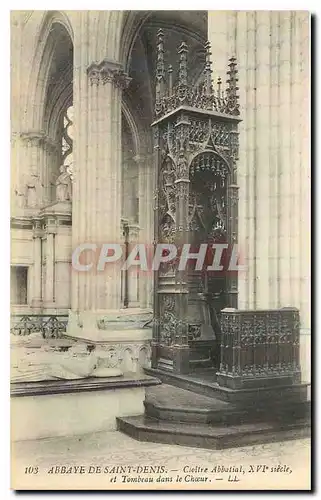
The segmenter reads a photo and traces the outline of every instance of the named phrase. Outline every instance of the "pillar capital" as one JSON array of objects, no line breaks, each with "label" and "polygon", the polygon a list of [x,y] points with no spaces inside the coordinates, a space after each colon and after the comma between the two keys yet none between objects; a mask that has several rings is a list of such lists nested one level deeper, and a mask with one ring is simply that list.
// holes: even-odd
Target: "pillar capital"
[{"label": "pillar capital", "polygon": [[19,136],[22,141],[33,146],[41,146],[50,151],[54,152],[59,151],[60,144],[49,137],[43,132],[34,130],[32,131],[25,131],[20,133]]},{"label": "pillar capital", "polygon": [[20,138],[27,143],[29,143],[33,145],[38,145],[42,144],[45,138],[45,134],[43,132],[39,131],[27,131],[25,132],[21,132],[20,134]]},{"label": "pillar capital", "polygon": [[108,82],[113,83],[117,87],[121,89],[127,88],[131,80],[128,76],[124,71],[121,63],[107,59],[103,59],[100,63],[94,62],[89,65],[87,69],[87,74],[90,80],[91,85],[104,85]]}]

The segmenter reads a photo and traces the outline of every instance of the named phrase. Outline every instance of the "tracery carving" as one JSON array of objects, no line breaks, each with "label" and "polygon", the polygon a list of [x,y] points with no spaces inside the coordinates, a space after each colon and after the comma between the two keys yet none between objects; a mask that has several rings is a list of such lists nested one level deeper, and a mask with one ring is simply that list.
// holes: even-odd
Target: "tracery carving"
[{"label": "tracery carving", "polygon": [[175,223],[172,217],[168,214],[166,214],[160,226],[160,242],[165,243],[170,243],[170,244],[174,243],[175,239]]},{"label": "tracery carving", "polygon": [[175,182],[176,178],[176,174],[174,165],[171,159],[167,157],[164,162],[162,168],[160,176],[160,184],[162,187],[162,192],[163,196],[161,196],[163,210],[167,212],[173,218],[175,218],[176,204],[176,186]]}]

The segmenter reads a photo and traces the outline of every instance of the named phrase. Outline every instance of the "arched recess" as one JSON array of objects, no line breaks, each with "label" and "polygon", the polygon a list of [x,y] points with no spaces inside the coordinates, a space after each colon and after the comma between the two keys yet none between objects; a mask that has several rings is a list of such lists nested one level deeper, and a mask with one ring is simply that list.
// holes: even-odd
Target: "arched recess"
[{"label": "arched recess", "polygon": [[[122,189],[123,193],[122,214],[122,218],[141,225],[139,210],[139,199],[142,189],[142,180],[146,182],[146,170],[151,169],[152,165],[150,154],[152,149],[150,131],[143,123],[136,109],[132,109],[132,104],[128,96],[124,95],[122,102]],[[128,203],[133,205],[133,200],[130,201],[125,195],[129,188],[131,192],[130,198],[135,198],[136,207],[135,212],[130,215],[130,210],[128,213]],[[141,203],[140,207],[142,211]]]},{"label": "arched recess", "polygon": [[55,11],[51,11],[43,14],[41,19],[39,19],[40,13],[33,13],[26,22],[23,32],[23,40],[34,40],[34,46],[30,48],[30,42],[26,47],[33,55],[30,61],[30,55],[22,52],[21,59],[29,60],[29,68],[31,68],[24,97],[22,127],[23,131],[43,131],[44,109],[44,103],[49,77],[51,79],[50,68],[57,49],[56,45],[59,43],[59,33],[64,36],[68,42],[66,48],[73,45],[73,39],[74,37],[72,25],[68,16],[65,12]]},{"label": "arched recess", "polygon": [[220,264],[225,269],[223,273],[208,272],[206,277],[208,293],[212,296],[213,304],[219,319],[221,310],[228,305],[228,291],[230,287],[230,276],[227,271],[230,257],[230,249],[228,245],[231,241],[231,222],[230,217],[231,203],[229,187],[231,183],[232,170],[228,160],[209,143],[203,150],[191,158],[189,168],[190,188],[189,217],[191,241],[196,248],[202,241],[208,244],[207,258],[208,266],[212,264],[215,251],[211,249],[213,244],[222,244],[226,246],[221,255]]},{"label": "arched recess", "polygon": [[[71,26],[65,15],[57,12],[50,12],[45,17],[39,30],[37,50],[34,55],[32,65],[32,72],[28,86],[28,97],[22,133],[30,162],[28,166],[26,194],[26,205],[31,207],[31,202],[36,205],[32,199],[37,199],[36,206],[45,206],[56,201],[56,182],[60,174],[60,168],[63,158],[64,119],[67,109],[73,104],[73,46]],[[30,199],[31,193],[34,198]]]},{"label": "arched recess", "polygon": [[[192,78],[197,80],[199,73],[203,68],[202,56],[204,43],[207,37],[207,12],[200,12],[186,13],[178,11],[132,11],[124,13],[121,37],[120,60],[125,70],[132,79],[130,84],[123,94],[123,100],[127,103],[130,110],[133,122],[132,130],[138,127],[137,156],[143,158],[139,164],[139,212],[140,240],[152,246],[154,235],[154,213],[153,209],[154,185],[153,138],[151,124],[154,120],[155,80],[157,54],[156,53],[156,36],[159,28],[163,29],[168,40],[168,50],[165,56],[167,66],[176,63],[178,58],[177,49],[182,41],[186,41],[192,55],[193,67]],[[141,278],[140,298],[142,296],[141,307],[152,306],[152,279],[145,281]]]},{"label": "arched recess", "polygon": [[142,147],[141,143],[143,142],[143,137],[140,132],[141,132],[138,121],[137,116],[135,120],[135,118],[131,109],[130,110],[130,105],[125,97],[122,101],[122,124],[126,123],[126,124],[130,131],[134,148],[134,155],[142,154]]}]

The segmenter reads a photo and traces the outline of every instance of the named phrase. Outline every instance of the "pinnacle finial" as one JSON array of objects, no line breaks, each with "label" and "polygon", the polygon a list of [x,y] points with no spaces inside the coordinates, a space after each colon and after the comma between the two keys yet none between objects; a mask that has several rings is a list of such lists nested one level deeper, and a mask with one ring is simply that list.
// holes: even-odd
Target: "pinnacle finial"
[{"label": "pinnacle finial", "polygon": [[164,33],[162,29],[159,29],[157,33],[157,44],[156,75],[156,101],[155,106],[157,110],[160,106],[160,102],[164,94],[165,74],[164,51]]},{"label": "pinnacle finial", "polygon": [[188,50],[186,42],[182,42],[178,49],[178,53],[180,54],[179,69],[178,79],[179,81],[179,86],[187,86],[187,56]]},{"label": "pinnacle finial", "polygon": [[162,29],[159,29],[157,33],[157,55],[156,72],[156,76],[157,80],[159,80],[163,79],[165,75],[164,58],[164,33]]},{"label": "pinnacle finial", "polygon": [[222,95],[222,81],[221,77],[218,77],[217,82],[217,95],[218,99],[221,99]]},{"label": "pinnacle finial", "polygon": [[210,96],[212,89],[212,73],[211,64],[212,66],[211,57],[211,46],[209,41],[208,40],[205,44],[205,67],[204,71],[205,75],[205,82],[206,94]]},{"label": "pinnacle finial", "polygon": [[228,86],[226,90],[227,94],[227,101],[228,111],[236,115],[240,114],[239,113],[239,109],[238,98],[239,100],[238,91],[239,89],[237,85],[238,80],[237,75],[238,74],[236,58],[233,55],[229,60],[229,69],[227,72],[228,77],[227,82]]},{"label": "pinnacle finial", "polygon": [[172,72],[173,74],[173,68],[171,64],[168,67],[168,95],[170,96],[172,95],[173,85],[173,77]]}]

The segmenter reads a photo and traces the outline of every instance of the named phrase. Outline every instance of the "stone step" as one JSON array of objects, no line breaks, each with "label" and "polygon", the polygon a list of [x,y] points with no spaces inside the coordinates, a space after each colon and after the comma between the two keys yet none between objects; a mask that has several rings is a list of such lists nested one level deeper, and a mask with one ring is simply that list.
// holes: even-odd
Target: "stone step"
[{"label": "stone step", "polygon": [[128,417],[121,417],[117,418],[117,426],[118,430],[123,432],[133,438],[140,441],[145,441],[211,449],[220,449],[243,446],[301,438],[310,436],[310,424],[307,419],[303,419],[290,424],[263,422],[230,426],[215,426],[203,424],[195,424],[166,422],[142,415]]},{"label": "stone step", "polygon": [[204,396],[182,389],[164,384],[156,387],[150,387],[146,389],[146,394],[144,403],[146,416],[172,422],[208,423],[217,424],[232,425],[241,423],[261,421],[277,421],[281,420],[285,422],[294,421],[300,418],[306,418],[310,416],[310,402],[304,401],[277,401],[273,405],[259,404],[243,406],[234,404],[214,398]]},{"label": "stone step", "polygon": [[216,381],[216,374],[214,369],[210,369],[199,371],[186,375],[176,374],[172,372],[157,369],[147,368],[145,373],[162,381],[163,383],[193,392],[193,393],[239,405],[249,406],[248,405],[256,406],[258,401],[274,405],[276,401],[306,401],[308,388],[309,384],[301,383],[289,384],[267,387],[239,389],[233,389],[225,387],[221,387]]},{"label": "stone step", "polygon": [[[174,422],[186,422],[195,423],[231,425],[241,423],[256,422],[265,420],[273,422],[282,421],[294,421],[301,418],[308,418],[310,415],[310,402],[301,402],[284,405],[275,406],[272,408],[261,408],[259,407],[251,409],[238,408],[232,405],[228,408],[223,408],[219,405],[215,408],[202,408],[192,407],[188,409],[181,407],[162,406],[144,401],[145,411],[145,415],[154,418],[165,421]],[[222,401],[216,400],[220,403]]]}]

